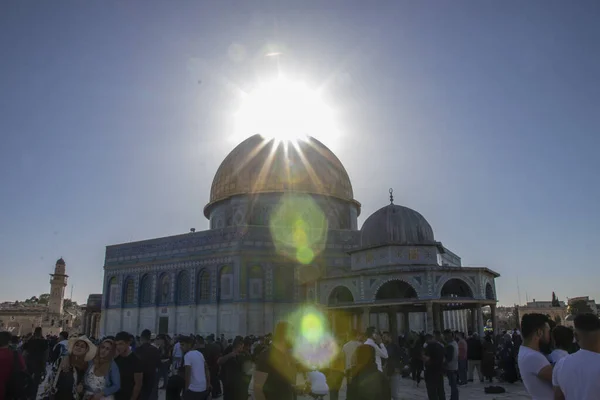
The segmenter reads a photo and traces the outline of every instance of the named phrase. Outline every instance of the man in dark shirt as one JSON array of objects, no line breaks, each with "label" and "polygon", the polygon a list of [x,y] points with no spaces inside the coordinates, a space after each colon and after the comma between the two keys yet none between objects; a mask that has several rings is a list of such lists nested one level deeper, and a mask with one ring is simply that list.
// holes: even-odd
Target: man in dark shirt
[{"label": "man in dark shirt", "polygon": [[476,368],[481,383],[484,379],[481,368],[481,364],[483,352],[483,346],[480,338],[477,333],[473,333],[467,340],[467,347],[468,369],[468,381],[473,383],[474,375],[474,371]]},{"label": "man in dark shirt", "polygon": [[221,367],[221,380],[223,384],[223,394],[224,400],[247,400],[248,396],[248,387],[249,381],[244,371],[244,363],[246,359],[244,351],[244,343],[243,338],[239,337],[234,340],[232,345],[227,347],[221,357],[219,358],[218,363]]},{"label": "man in dark shirt", "polygon": [[158,397],[158,386],[157,371],[161,366],[161,355],[159,349],[151,344],[151,332],[147,329],[140,334],[140,346],[135,351],[135,355],[137,355],[141,361],[143,366],[143,381],[141,393],[141,400],[156,400]]},{"label": "man in dark shirt", "polygon": [[[429,400],[445,400],[444,379],[444,365],[445,349],[443,345],[431,335],[426,335],[426,346],[424,350],[425,380]],[[439,336],[439,332],[436,332]]]},{"label": "man in dark shirt", "polygon": [[215,337],[212,334],[207,337],[208,342],[206,346],[206,354],[205,352],[206,357],[205,359],[209,369],[212,389],[212,397],[216,399],[221,396],[221,386],[219,378],[219,367],[217,361],[221,355],[222,351],[220,345],[214,341]]},{"label": "man in dark shirt", "polygon": [[42,328],[40,327],[35,328],[33,337],[23,344],[23,350],[26,355],[25,360],[27,369],[32,376],[33,383],[30,390],[30,395],[35,398],[37,390],[46,369],[46,364],[48,357],[49,350],[48,346],[48,342],[42,335]]},{"label": "man in dark shirt", "polygon": [[120,374],[121,388],[115,395],[115,400],[139,400],[143,383],[143,368],[141,360],[132,352],[130,347],[131,343],[131,335],[126,332],[119,332],[115,337],[116,348],[117,356],[115,361],[119,369]]},{"label": "man in dark shirt", "polygon": [[295,400],[295,395],[294,387],[296,380],[296,364],[290,353],[292,346],[290,339],[293,335],[291,333],[292,328],[287,322],[283,321],[276,326],[272,344],[269,349],[264,351],[259,355],[254,376],[254,395],[256,400]]}]

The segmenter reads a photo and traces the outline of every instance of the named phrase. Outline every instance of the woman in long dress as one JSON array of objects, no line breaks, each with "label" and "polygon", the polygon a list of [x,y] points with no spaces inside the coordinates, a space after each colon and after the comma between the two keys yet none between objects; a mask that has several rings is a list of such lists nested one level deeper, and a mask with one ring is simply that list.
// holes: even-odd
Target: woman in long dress
[{"label": "woman in long dress", "polygon": [[88,362],[88,367],[84,379],[84,400],[99,400],[104,398],[113,399],[115,394],[120,388],[120,373],[117,365],[113,360],[115,352],[115,345],[113,339],[106,339],[100,343],[96,357]]}]

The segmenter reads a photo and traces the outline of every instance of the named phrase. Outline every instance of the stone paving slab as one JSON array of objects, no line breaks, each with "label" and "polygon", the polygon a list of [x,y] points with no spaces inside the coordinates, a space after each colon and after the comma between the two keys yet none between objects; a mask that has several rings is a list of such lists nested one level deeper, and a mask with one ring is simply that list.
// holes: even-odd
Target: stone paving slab
[{"label": "stone paving slab", "polygon": [[[500,394],[484,394],[484,388],[490,384],[485,383],[475,382],[459,387],[459,400],[498,400],[502,399],[521,400],[530,400],[531,398],[527,393],[521,382],[513,384],[495,383],[493,385],[505,387],[506,393]],[[420,387],[416,387],[415,382],[410,379],[402,379],[402,390],[403,394],[400,400],[427,400],[427,395],[424,381],[420,383]],[[339,400],[346,400],[346,388],[344,384],[340,393]],[[446,381],[445,387],[446,397],[450,398],[450,389]],[[304,397],[298,398],[302,400],[311,400],[310,397]],[[324,399],[329,400],[328,395]]]},{"label": "stone paving slab", "polygon": [[[531,398],[527,393],[521,381],[514,384],[493,383],[493,385],[501,386],[506,389],[506,393],[500,394],[484,394],[484,387],[489,385],[486,383],[475,382],[459,387],[459,400],[502,400],[506,399],[515,400],[530,400]],[[420,387],[416,387],[415,383],[409,379],[402,379],[402,395],[399,400],[427,400],[427,396],[424,382],[421,382]],[[339,394],[339,400],[346,400],[346,384],[344,383]],[[159,390],[159,400],[165,400],[165,390]],[[446,380],[445,389],[447,399],[450,395],[450,389]],[[297,400],[313,400],[308,396],[301,396]],[[329,396],[325,396],[325,400],[329,400]]]}]

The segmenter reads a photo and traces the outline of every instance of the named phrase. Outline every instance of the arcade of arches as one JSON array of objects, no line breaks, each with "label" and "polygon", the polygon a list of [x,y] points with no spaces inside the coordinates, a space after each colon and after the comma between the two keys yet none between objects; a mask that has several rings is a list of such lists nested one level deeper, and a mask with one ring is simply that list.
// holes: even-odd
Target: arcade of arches
[{"label": "arcade of arches", "polygon": [[461,279],[449,279],[442,287],[439,298],[420,299],[415,289],[407,282],[400,280],[390,280],[381,285],[376,293],[374,301],[367,303],[363,302],[357,303],[349,288],[341,285],[335,287],[330,293],[327,304],[331,326],[336,335],[342,335],[354,330],[363,331],[370,326],[374,326],[383,331],[389,331],[394,336],[412,331],[427,331],[450,329],[466,332],[473,331],[483,334],[484,324],[482,307],[490,306],[493,327],[497,327],[496,314],[496,302],[491,284],[486,285],[485,300],[476,299],[470,287]]}]

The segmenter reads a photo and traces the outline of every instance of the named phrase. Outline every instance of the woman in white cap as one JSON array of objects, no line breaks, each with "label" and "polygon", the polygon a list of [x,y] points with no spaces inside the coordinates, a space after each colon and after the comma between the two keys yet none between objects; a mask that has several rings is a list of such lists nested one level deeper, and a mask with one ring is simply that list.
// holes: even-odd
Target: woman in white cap
[{"label": "woman in white cap", "polygon": [[83,391],[82,381],[90,360],[94,358],[97,350],[95,345],[85,336],[70,338],[67,345],[67,354],[59,358],[52,366],[46,377],[40,386],[37,397],[38,400],[43,400],[51,397],[55,400],[77,400]]},{"label": "woman in white cap", "polygon": [[111,400],[115,399],[113,395],[120,389],[120,374],[117,364],[113,361],[115,354],[115,342],[111,339],[105,339],[99,344],[97,353],[93,360],[89,361],[87,371],[84,378],[84,400],[100,400],[102,399]]}]

